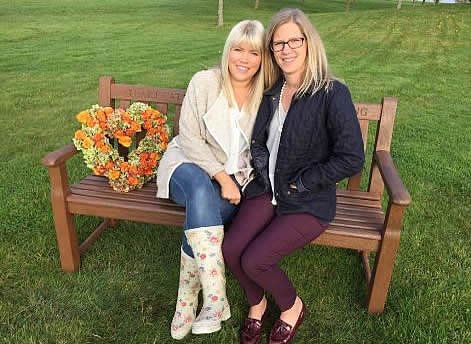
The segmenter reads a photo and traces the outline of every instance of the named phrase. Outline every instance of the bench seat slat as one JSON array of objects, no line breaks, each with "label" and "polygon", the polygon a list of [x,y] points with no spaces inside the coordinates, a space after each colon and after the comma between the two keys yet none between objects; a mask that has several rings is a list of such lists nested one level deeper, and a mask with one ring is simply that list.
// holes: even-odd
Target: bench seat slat
[{"label": "bench seat slat", "polygon": [[374,208],[361,207],[353,205],[349,205],[341,204],[337,203],[337,207],[336,205],[337,212],[341,211],[345,213],[351,214],[355,214],[359,213],[364,214],[383,214],[383,212],[381,208],[380,207]]},{"label": "bench seat slat", "polygon": [[[85,189],[88,187],[95,190],[100,187],[103,192],[111,192],[116,193],[109,184],[105,177],[97,176],[92,176],[96,178],[90,178],[90,176],[81,181],[77,184],[72,185],[72,187],[79,187]],[[131,191],[126,194],[143,194],[151,196],[155,198],[156,191],[155,182],[153,183],[147,183],[140,189]],[[154,184],[154,186],[151,185]]]},{"label": "bench seat slat", "polygon": [[93,185],[76,184],[71,186],[72,193],[76,193],[85,194],[89,191],[94,193],[98,193],[98,195],[103,192],[103,197],[114,198],[120,199],[120,198],[139,201],[140,199],[144,199],[152,202],[157,200],[154,193],[139,190],[139,192],[130,192],[121,194],[116,192],[109,186]]},{"label": "bench seat slat", "polygon": [[380,202],[375,200],[370,200],[360,199],[348,197],[337,196],[337,204],[346,205],[351,205],[364,207],[379,208],[380,206]]},{"label": "bench seat slat", "polygon": [[346,215],[342,213],[337,212],[335,219],[338,221],[348,221],[362,223],[378,224],[381,225],[384,223],[384,216],[379,215],[377,216],[372,217],[368,216],[362,216],[358,215],[354,216]]},{"label": "bench seat slat", "polygon": [[355,222],[348,220],[341,220],[337,218],[333,218],[335,219],[331,222],[330,226],[338,227],[355,229],[373,231],[379,231],[381,228],[382,224],[365,222],[361,223],[362,222]]},{"label": "bench seat slat", "polygon": [[183,225],[184,219],[184,208],[160,204],[151,204],[140,202],[130,202],[125,200],[121,200],[92,197],[74,194],[72,194],[67,197],[68,206],[70,213],[95,216],[108,218],[128,220],[153,224],[172,225]]},{"label": "bench seat slat", "polygon": [[361,191],[352,191],[340,189],[337,189],[336,192],[337,196],[341,196],[346,198],[361,199],[376,201],[379,201],[381,197],[380,198],[380,194]]}]

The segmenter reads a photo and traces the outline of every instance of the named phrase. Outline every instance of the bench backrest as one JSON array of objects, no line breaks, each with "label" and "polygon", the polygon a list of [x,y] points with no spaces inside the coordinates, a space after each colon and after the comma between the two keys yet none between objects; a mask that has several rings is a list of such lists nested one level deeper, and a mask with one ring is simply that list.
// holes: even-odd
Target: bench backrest
[{"label": "bench backrest", "polygon": [[[186,91],[182,89],[163,88],[122,84],[116,84],[111,76],[105,76],[100,78],[99,85],[99,104],[102,106],[110,106],[115,108],[119,103],[119,107],[126,108],[133,102],[138,101],[151,105],[163,113],[168,114],[169,110],[169,105],[175,105],[175,115],[173,121],[173,136],[178,135],[181,105]],[[368,130],[370,121],[376,122],[376,134],[371,137],[373,144],[373,152],[381,150],[390,151],[393,128],[397,105],[397,98],[385,97],[380,104],[355,103],[355,107],[359,121],[363,138],[365,151],[367,150],[368,144]],[[384,189],[384,185],[373,156],[372,161],[370,165],[368,187],[369,192],[381,197]],[[347,189],[353,191],[360,190],[360,184],[364,170],[359,173],[348,180]],[[120,152],[126,154],[126,149],[120,146]]]}]

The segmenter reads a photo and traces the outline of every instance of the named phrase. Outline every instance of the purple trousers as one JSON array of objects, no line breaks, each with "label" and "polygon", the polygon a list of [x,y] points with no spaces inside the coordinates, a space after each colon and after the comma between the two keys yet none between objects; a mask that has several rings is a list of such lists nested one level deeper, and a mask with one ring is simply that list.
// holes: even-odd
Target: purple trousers
[{"label": "purple trousers", "polygon": [[226,264],[238,280],[246,295],[250,306],[258,304],[262,299],[265,292],[270,292],[282,312],[292,307],[296,298],[296,290],[286,275],[278,266],[279,261],[296,250],[303,247],[319,236],[329,225],[322,224],[312,215],[305,213],[282,215],[275,215],[275,207],[271,204],[272,195],[267,193],[256,198],[243,201],[238,212],[231,225],[229,231],[225,233],[222,249]]}]

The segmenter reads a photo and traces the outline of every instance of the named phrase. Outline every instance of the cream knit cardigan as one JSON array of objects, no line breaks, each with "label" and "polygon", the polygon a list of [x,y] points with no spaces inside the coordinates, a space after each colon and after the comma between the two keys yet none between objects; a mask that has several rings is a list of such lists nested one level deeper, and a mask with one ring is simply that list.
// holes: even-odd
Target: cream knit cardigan
[{"label": "cream knit cardigan", "polygon": [[[218,172],[223,171],[230,152],[231,126],[231,110],[220,84],[220,72],[216,69],[211,69],[198,72],[192,78],[188,86],[182,105],[179,123],[179,135],[173,138],[159,164],[157,175],[157,198],[169,198],[169,182],[172,174],[179,165],[186,162],[196,164],[208,173],[211,178]],[[239,124],[249,146],[256,113],[248,113],[244,108]],[[240,157],[247,168],[243,173],[236,173],[236,179],[243,188],[249,181],[250,169],[250,152],[247,148]]]}]

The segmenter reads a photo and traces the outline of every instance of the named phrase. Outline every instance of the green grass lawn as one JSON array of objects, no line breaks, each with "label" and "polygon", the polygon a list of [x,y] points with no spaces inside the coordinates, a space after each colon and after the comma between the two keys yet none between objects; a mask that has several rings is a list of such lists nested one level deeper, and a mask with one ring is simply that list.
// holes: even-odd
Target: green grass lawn
[{"label": "green grass lawn", "polygon": [[[169,330],[177,289],[181,229],[123,222],[116,229],[105,232],[84,258],[80,273],[61,273],[50,205],[48,174],[39,161],[47,153],[71,142],[72,135],[79,126],[74,117],[76,113],[96,103],[98,76],[111,75],[120,82],[172,87],[185,87],[193,73],[218,62],[227,33],[232,25],[241,19],[256,18],[267,24],[271,16],[281,7],[298,6],[308,13],[323,37],[333,71],[349,85],[355,101],[379,102],[383,95],[399,97],[398,115],[393,138],[392,154],[399,171],[413,198],[413,203],[406,213],[400,248],[384,313],[378,316],[367,314],[365,307],[366,288],[360,264],[354,252],[314,246],[300,251],[283,261],[283,265],[310,309],[309,316],[297,335],[297,343],[471,343],[471,303],[471,101],[469,96],[471,75],[471,5],[411,6],[406,2],[401,11],[396,11],[395,2],[383,0],[355,0],[351,12],[344,11],[344,1],[261,0],[261,9],[253,10],[253,1],[226,1],[224,28],[216,28],[217,0],[100,0],[0,0],[0,123],[3,133],[0,137],[0,343],[172,343]],[[238,331],[248,308],[236,280],[228,273],[228,293],[234,315],[216,334],[186,337],[184,343],[238,343]],[[81,240],[98,224],[98,219],[77,217],[77,225]],[[88,173],[78,155],[69,165],[69,173],[74,182]],[[278,316],[272,303],[273,314],[270,323]]]}]

